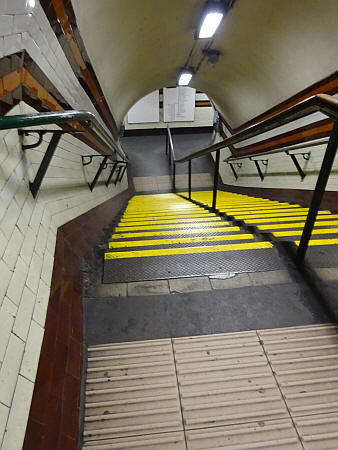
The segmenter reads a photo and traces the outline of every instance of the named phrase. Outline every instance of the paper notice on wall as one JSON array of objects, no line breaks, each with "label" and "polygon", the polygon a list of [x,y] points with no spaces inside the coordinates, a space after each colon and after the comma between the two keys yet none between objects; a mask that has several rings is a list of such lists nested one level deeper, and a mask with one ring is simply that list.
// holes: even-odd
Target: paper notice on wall
[{"label": "paper notice on wall", "polygon": [[188,87],[178,87],[174,88],[163,88],[163,106],[164,122],[185,121],[194,121],[195,115],[195,96],[196,92],[195,89]]},{"label": "paper notice on wall", "polygon": [[159,122],[159,91],[157,90],[147,95],[141,99],[129,110],[128,115],[128,123],[138,123]]}]

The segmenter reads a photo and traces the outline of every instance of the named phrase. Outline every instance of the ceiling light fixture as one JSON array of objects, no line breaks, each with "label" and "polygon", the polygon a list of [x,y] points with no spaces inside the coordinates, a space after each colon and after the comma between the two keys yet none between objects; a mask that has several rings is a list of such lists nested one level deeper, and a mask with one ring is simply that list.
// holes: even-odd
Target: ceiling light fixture
[{"label": "ceiling light fixture", "polygon": [[224,4],[216,1],[207,1],[202,12],[200,23],[198,29],[196,36],[202,39],[207,38],[211,38],[215,33],[218,27],[222,20],[225,13],[225,9]]},{"label": "ceiling light fixture", "polygon": [[177,82],[178,86],[187,86],[190,82],[194,74],[194,69],[190,67],[188,68],[181,68],[178,75],[178,80]]}]

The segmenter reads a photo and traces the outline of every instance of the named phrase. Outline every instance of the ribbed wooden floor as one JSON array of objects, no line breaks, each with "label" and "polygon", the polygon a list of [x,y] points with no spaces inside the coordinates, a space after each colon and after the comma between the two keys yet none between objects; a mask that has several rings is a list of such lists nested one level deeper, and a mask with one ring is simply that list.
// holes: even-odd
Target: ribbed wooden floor
[{"label": "ribbed wooden floor", "polygon": [[232,333],[105,345],[90,347],[88,360],[84,448],[95,449],[154,449],[158,450],[185,449],[230,449],[234,450],[255,449],[279,449],[332,450],[338,448],[338,330],[335,325],[324,325]]}]

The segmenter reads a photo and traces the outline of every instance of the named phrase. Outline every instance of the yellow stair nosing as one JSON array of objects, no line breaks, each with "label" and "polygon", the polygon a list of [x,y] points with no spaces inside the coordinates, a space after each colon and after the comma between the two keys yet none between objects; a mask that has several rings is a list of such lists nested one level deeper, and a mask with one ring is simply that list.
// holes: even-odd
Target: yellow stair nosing
[{"label": "yellow stair nosing", "polygon": [[253,243],[248,243],[230,244],[214,246],[188,247],[179,248],[159,249],[143,250],[120,252],[106,252],[104,256],[105,260],[115,259],[130,258],[141,257],[164,256],[184,254],[202,253],[227,251],[244,250],[261,249],[268,248],[272,248],[272,244],[267,242],[255,242]]},{"label": "yellow stair nosing", "polygon": [[160,236],[182,235],[193,234],[208,234],[225,232],[227,233],[240,231],[240,228],[236,226],[225,226],[220,228],[215,227],[211,228],[204,228],[198,229],[200,228],[178,230],[160,231],[143,231],[127,233],[115,233],[112,235],[112,239],[124,239],[132,237],[137,237]]},{"label": "yellow stair nosing", "polygon": [[254,239],[254,236],[250,234],[231,234],[233,235],[209,236],[206,237],[188,238],[160,239],[147,240],[135,241],[119,241],[109,242],[109,248],[133,247],[142,246],[146,246],[167,245],[185,243],[197,243],[219,241],[224,241]]}]

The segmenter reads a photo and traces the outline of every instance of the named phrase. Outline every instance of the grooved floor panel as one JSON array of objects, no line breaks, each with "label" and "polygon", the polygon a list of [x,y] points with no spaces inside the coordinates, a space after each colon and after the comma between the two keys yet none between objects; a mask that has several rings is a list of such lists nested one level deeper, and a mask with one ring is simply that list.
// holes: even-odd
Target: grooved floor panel
[{"label": "grooved floor panel", "polygon": [[338,449],[338,412],[333,413],[313,415],[305,417],[296,418],[294,421],[299,434],[302,440],[305,450],[334,450]]},{"label": "grooved floor panel", "polygon": [[260,449],[295,450],[338,450],[338,327],[333,324],[325,324],[254,331],[249,331],[167,339],[96,345],[88,348],[88,358],[84,442],[85,449],[123,449],[190,450],[209,449],[249,450]]},{"label": "grooved floor panel", "polygon": [[188,450],[213,449],[244,450],[264,449],[285,450],[300,450],[303,448],[299,440],[296,432],[290,419],[285,419],[281,420],[276,420],[265,422],[264,421],[232,425],[219,427],[188,431],[186,433]]},{"label": "grooved floor panel", "polygon": [[173,339],[178,380],[182,406],[185,429],[191,429],[251,422],[269,419],[279,419],[288,417],[288,413],[259,340],[255,332],[236,333],[188,338]]},{"label": "grooved floor panel", "polygon": [[176,379],[175,367],[172,349],[172,344],[170,339],[153,341],[135,342],[94,347],[88,347],[88,364],[86,386],[86,396],[84,438],[85,442],[98,440],[157,433],[177,432],[183,429]]},{"label": "grooved floor panel", "polygon": [[291,413],[294,417],[321,413],[338,412],[338,331],[336,325],[313,326],[291,329],[285,329],[262,331],[258,333],[289,408]]}]

